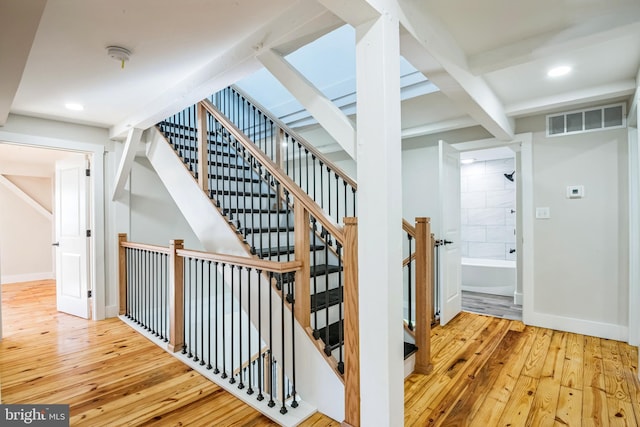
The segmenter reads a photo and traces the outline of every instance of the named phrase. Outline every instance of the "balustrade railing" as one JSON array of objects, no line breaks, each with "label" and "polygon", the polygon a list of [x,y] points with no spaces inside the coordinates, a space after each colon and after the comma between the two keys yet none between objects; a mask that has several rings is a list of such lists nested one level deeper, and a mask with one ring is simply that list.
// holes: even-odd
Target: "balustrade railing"
[{"label": "balustrade railing", "polygon": [[182,248],[181,241],[174,241],[168,248],[128,242],[125,235],[120,235],[121,294],[120,299],[124,308],[124,316],[145,330],[167,342],[169,351],[179,351],[187,358],[251,395],[259,401],[266,400],[269,407],[278,406],[281,414],[298,406],[299,397],[296,391],[296,370],[300,368],[296,358],[295,320],[295,273],[302,268],[298,261],[279,262],[186,250]]},{"label": "balustrade railing", "polygon": [[314,201],[320,205],[335,222],[341,224],[344,217],[356,216],[357,198],[357,183],[325,157],[320,151],[307,141],[292,132],[279,120],[258,103],[233,85],[211,96],[210,100],[230,121],[291,178],[294,183],[305,191]]}]

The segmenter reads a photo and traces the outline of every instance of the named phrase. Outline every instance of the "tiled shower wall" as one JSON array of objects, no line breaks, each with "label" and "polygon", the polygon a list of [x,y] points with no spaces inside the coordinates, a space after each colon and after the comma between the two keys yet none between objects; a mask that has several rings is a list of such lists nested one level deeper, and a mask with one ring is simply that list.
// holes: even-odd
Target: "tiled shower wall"
[{"label": "tiled shower wall", "polygon": [[515,246],[515,225],[516,217],[515,212],[516,202],[515,183],[508,180],[503,174],[510,174],[514,171],[515,159],[511,158],[483,161],[477,161],[471,164],[461,165],[461,220],[462,226],[461,233],[461,253],[463,257],[508,260],[516,260],[516,253],[509,253]]}]

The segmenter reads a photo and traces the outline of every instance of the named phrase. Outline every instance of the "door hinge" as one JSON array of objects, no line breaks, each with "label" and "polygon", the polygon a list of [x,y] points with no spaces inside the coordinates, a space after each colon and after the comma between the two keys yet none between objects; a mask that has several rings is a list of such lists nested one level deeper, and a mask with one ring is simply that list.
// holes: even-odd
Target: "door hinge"
[{"label": "door hinge", "polygon": [[90,177],[91,175],[91,171],[90,169],[86,169],[85,172],[87,177]]},{"label": "door hinge", "polygon": [[86,230],[86,237],[91,237],[91,230]]},{"label": "door hinge", "polygon": [[92,298],[92,290],[88,290],[87,295],[88,298]]}]

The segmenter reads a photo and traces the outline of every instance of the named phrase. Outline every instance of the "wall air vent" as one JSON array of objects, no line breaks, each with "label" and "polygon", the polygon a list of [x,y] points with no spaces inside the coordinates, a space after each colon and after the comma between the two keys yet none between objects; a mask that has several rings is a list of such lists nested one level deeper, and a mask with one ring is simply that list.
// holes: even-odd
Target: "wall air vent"
[{"label": "wall air vent", "polygon": [[622,128],[626,127],[626,120],[625,103],[610,105],[600,107],[548,115],[547,118],[547,136],[558,136],[616,128]]}]

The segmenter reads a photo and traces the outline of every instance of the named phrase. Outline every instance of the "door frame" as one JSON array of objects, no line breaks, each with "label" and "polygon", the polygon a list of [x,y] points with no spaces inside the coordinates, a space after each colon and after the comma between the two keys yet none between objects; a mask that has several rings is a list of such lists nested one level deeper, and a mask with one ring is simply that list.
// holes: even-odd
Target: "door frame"
[{"label": "door frame", "polygon": [[517,223],[522,224],[520,235],[522,238],[521,242],[517,242],[517,261],[522,270],[516,276],[522,282],[517,284],[515,289],[522,289],[523,323],[527,324],[533,312],[534,278],[534,257],[533,252],[534,248],[533,183],[533,161],[532,142],[533,136],[531,132],[515,135],[512,141],[503,141],[493,138],[451,144],[461,152],[479,150],[498,147],[507,146],[520,153],[520,161],[517,167],[520,178],[517,189],[520,193],[520,205],[516,206]]},{"label": "door frame", "polygon": [[[105,318],[106,294],[105,278],[106,272],[106,262],[97,262],[97,260],[105,260],[105,227],[104,176],[105,164],[104,160],[105,146],[78,141],[32,135],[10,132],[0,131],[0,141],[17,145],[24,145],[38,148],[62,150],[76,152],[88,155],[91,163],[91,177],[89,188],[91,193],[89,198],[92,235],[90,246],[90,257],[92,292],[91,309],[91,315],[93,320],[101,320]],[[0,319],[0,339],[2,338],[2,323]],[[0,318],[2,315],[0,298]]]}]

